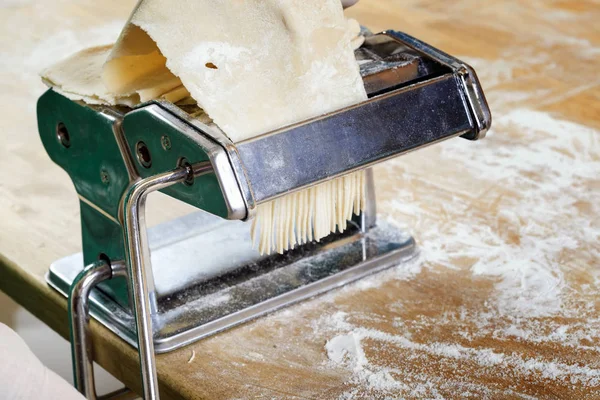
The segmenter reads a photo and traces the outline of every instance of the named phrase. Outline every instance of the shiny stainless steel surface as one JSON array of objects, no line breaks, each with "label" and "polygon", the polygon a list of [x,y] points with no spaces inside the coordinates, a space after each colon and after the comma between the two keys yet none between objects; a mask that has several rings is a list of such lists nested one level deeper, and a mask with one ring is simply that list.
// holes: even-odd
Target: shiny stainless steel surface
[{"label": "shiny stainless steel surface", "polygon": [[[380,223],[366,233],[360,235],[360,227],[356,226],[346,233],[333,235],[322,242],[304,246],[285,255],[259,256],[253,248],[249,235],[249,224],[235,221],[225,221],[203,212],[199,212],[149,229],[148,236],[150,245],[158,311],[153,320],[155,351],[161,352],[169,351],[244,322],[381,270],[398,265],[416,255],[416,246],[410,235],[394,227]],[[130,311],[121,307],[101,289],[95,289],[90,296],[91,314],[133,346],[137,346],[135,320]],[[61,292],[68,290],[69,284],[81,269],[81,255],[74,255],[52,264],[49,282]]]},{"label": "shiny stainless steel surface", "polygon": [[475,70],[467,64],[430,45],[402,32],[390,30],[381,33],[399,41],[410,48],[428,55],[435,61],[448,67],[456,74],[463,87],[462,93],[465,99],[468,109],[473,117],[474,129],[463,137],[472,140],[476,140],[484,138],[492,123],[492,115]]},{"label": "shiny stainless steel surface", "polygon": [[114,276],[124,276],[126,270],[124,261],[116,261],[109,263],[103,259],[88,266],[76,276],[70,287],[69,298],[69,317],[73,363],[74,384],[77,390],[90,400],[99,398],[96,393],[93,366],[93,359],[91,340],[89,333],[89,295],[98,283],[110,279]]},{"label": "shiny stainless steel surface", "polygon": [[429,74],[429,70],[432,65],[427,59],[401,45],[394,39],[386,35],[370,35],[366,37],[363,45],[355,51],[355,56],[359,65],[361,74],[367,94],[372,97],[384,90],[392,88],[402,83],[411,81]]},{"label": "shiny stainless steel surface", "polygon": [[367,168],[365,172],[366,173],[365,188],[365,201],[366,203],[362,212],[360,216],[361,219],[360,224],[361,231],[364,233],[376,226],[377,220],[376,214],[377,212],[375,188],[375,182],[373,170],[372,168]]},{"label": "shiny stainless steel surface", "polygon": [[398,32],[391,31],[384,34],[369,36],[357,53],[363,77],[370,99],[356,105],[271,132],[235,145],[255,200],[259,204],[277,197],[423,147],[457,136],[463,136],[474,139],[482,136],[491,123],[491,116],[475,74],[463,63],[409,36]]},{"label": "shiny stainless steel surface", "polygon": [[407,87],[377,96],[357,105],[335,113],[237,144],[238,151],[256,200],[259,204],[277,197],[345,174],[440,141],[468,133],[473,129],[469,114],[465,106],[458,83],[452,73],[428,80],[416,87]]},{"label": "shiny stainless steel surface", "polygon": [[135,164],[128,149],[126,141],[123,135],[122,126],[122,119],[123,115],[110,108],[105,108],[99,111],[108,116],[113,118],[114,122],[113,127],[113,133],[126,167],[126,168],[130,182],[134,181],[136,179],[140,177],[135,166]]},{"label": "shiny stainless steel surface", "polygon": [[73,358],[74,387],[88,399],[97,399],[95,385],[93,367],[93,361],[92,348],[88,331],[89,318],[88,309],[88,297],[91,290],[99,283],[112,277],[112,272],[109,264],[104,261],[99,261],[87,267],[78,275],[73,283],[71,291],[69,295],[69,310],[72,352]]}]

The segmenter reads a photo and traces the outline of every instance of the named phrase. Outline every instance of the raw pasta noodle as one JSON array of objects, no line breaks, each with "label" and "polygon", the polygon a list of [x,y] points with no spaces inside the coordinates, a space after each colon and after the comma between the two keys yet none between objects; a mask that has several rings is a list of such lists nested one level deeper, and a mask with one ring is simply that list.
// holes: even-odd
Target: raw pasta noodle
[{"label": "raw pasta noodle", "polygon": [[[364,195],[365,173],[360,171],[310,188],[281,197],[267,203],[258,206],[256,217],[253,221],[252,231],[254,236],[259,238],[259,252],[264,253],[270,253],[274,251],[281,253],[298,245],[322,238],[336,231],[343,232],[347,227],[347,221],[351,219],[353,213],[359,213],[364,203]],[[273,247],[270,240],[274,234],[276,239]]]}]

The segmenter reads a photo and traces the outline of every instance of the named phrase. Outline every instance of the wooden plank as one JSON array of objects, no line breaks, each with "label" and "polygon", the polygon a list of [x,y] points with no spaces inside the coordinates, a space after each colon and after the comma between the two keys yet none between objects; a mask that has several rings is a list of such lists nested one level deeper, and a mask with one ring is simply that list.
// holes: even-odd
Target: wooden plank
[{"label": "wooden plank", "polygon": [[[467,61],[478,71],[496,120],[488,138],[478,143],[454,140],[387,163],[376,169],[380,217],[409,225],[422,247],[420,260],[157,358],[163,398],[286,398],[393,397],[594,398],[600,384],[600,333],[598,327],[600,240],[600,60],[599,4],[593,0],[539,2],[462,0],[450,3],[439,0],[364,0],[347,13],[376,31],[388,28],[400,29]],[[0,21],[2,146],[0,150],[0,288],[66,337],[66,302],[43,283],[50,262],[81,249],[76,195],[66,174],[51,163],[38,140],[34,104],[44,89],[36,73],[47,64],[82,47],[113,41],[135,1],[50,0],[40,3],[25,2],[0,8]],[[139,390],[136,352],[94,321],[92,327],[97,361],[129,386]],[[153,222],[168,219],[186,209],[159,197],[150,211]],[[336,363],[342,350],[358,352]]]}]

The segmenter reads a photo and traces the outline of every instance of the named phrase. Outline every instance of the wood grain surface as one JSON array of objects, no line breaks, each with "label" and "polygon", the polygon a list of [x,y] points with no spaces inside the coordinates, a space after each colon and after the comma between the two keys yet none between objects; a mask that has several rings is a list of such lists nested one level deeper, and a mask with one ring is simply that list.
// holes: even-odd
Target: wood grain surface
[{"label": "wood grain surface", "polygon": [[[475,143],[457,139],[386,163],[376,169],[379,218],[406,226],[414,233],[422,251],[418,260],[168,354],[157,356],[163,398],[226,399],[257,398],[321,399],[354,398],[494,398],[587,399],[600,398],[600,156],[600,3],[592,0],[498,0],[482,2],[474,0],[363,0],[347,13],[375,31],[392,28],[405,31],[471,64],[478,72],[494,115],[494,127],[485,140]],[[69,177],[49,160],[37,136],[35,100],[45,90],[36,73],[52,62],[86,46],[114,42],[135,1],[50,0],[40,1],[0,1],[0,113],[2,117],[0,156],[0,288],[66,338],[66,301],[47,287],[43,278],[51,261],[80,250],[78,202]],[[97,361],[131,388],[139,390],[136,352],[94,321],[92,327]],[[156,207],[151,216],[156,223],[183,211],[171,201],[172,207]]]}]

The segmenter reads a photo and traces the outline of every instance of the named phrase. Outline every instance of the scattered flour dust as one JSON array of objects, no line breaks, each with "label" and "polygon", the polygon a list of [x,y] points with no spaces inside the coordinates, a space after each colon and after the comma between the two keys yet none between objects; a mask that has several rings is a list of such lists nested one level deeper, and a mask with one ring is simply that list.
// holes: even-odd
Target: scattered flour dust
[{"label": "scattered flour dust", "polygon": [[326,347],[328,357],[333,361],[339,364],[348,363],[352,366],[355,371],[360,371],[367,362],[365,355],[360,343],[360,338],[356,332],[350,332],[349,334],[337,336],[327,342]]},{"label": "scattered flour dust", "polygon": [[[457,139],[440,144],[439,156],[443,161],[462,165],[468,160],[468,172],[474,181],[497,182],[498,187],[511,191],[511,196],[499,196],[494,212],[484,216],[478,215],[457,200],[445,205],[450,215],[464,215],[449,222],[432,219],[410,190],[398,185],[394,201],[387,201],[382,207],[425,221],[419,230],[421,256],[409,273],[398,278],[408,280],[429,264],[457,269],[455,259],[466,258],[474,261],[469,270],[473,277],[488,277],[495,286],[482,307],[474,309],[462,305],[436,316],[421,315],[410,321],[395,319],[393,330],[385,331],[366,321],[371,316],[342,312],[326,316],[318,327],[330,331],[325,347],[330,364],[350,371],[349,388],[341,398],[444,398],[453,393],[462,398],[537,398],[515,386],[505,390],[482,382],[486,376],[573,389],[600,389],[600,320],[597,308],[600,279],[600,268],[593,268],[600,260],[600,231],[600,191],[589,188],[590,182],[600,181],[600,131],[527,107],[527,95],[498,89],[487,94],[495,115],[494,127],[485,140],[469,146]],[[494,86],[511,79],[513,65],[507,62],[475,60],[485,89],[487,80]],[[528,353],[506,351],[501,342],[527,343]],[[409,367],[416,360],[425,364],[433,359],[432,369],[425,374]],[[437,341],[422,340],[434,330],[449,332],[449,338]],[[456,370],[456,377],[449,378],[436,373],[445,365]],[[381,354],[389,351],[407,355],[389,363]],[[395,174],[396,159],[383,166]],[[544,349],[556,348],[557,352],[536,352],[537,344]],[[536,63],[548,62],[542,53]],[[390,304],[390,308],[402,308],[404,304]],[[366,280],[376,287],[376,279]]]},{"label": "scattered flour dust", "polygon": [[[329,359],[334,363],[344,365],[353,371],[353,383],[366,384],[368,389],[379,394],[389,391],[400,392],[413,397],[422,395],[431,396],[436,393],[435,386],[442,387],[446,386],[473,390],[476,384],[456,381],[435,382],[435,376],[425,378],[431,382],[405,383],[406,372],[400,364],[395,367],[382,367],[372,362],[366,357],[363,345],[364,340],[372,340],[388,344],[401,349],[436,357],[441,357],[459,362],[472,362],[484,370],[488,369],[504,370],[508,373],[559,381],[568,385],[583,385],[589,387],[600,387],[600,369],[538,358],[525,358],[515,354],[506,354],[485,348],[480,349],[445,343],[419,343],[404,336],[391,334],[378,330],[356,326],[348,322],[346,313],[338,312],[332,319],[332,329],[350,332],[333,337],[324,345]],[[479,394],[488,395],[493,393],[480,386],[475,389]],[[525,399],[529,396],[519,395]],[[352,397],[347,392],[346,396]],[[413,361],[407,358],[407,362]]]},{"label": "scattered flour dust", "polygon": [[[521,107],[496,118],[494,130],[476,151],[458,141],[443,143],[442,156],[451,159],[469,158],[473,176],[484,174],[504,185],[520,190],[520,197],[507,203],[488,219],[467,218],[452,222],[451,226],[431,225],[421,233],[421,258],[401,279],[412,277],[428,262],[455,268],[452,261],[455,257],[467,257],[477,260],[471,267],[472,275],[494,277],[495,286],[481,313],[463,307],[439,317],[422,316],[413,322],[395,321],[396,332],[387,332],[350,321],[367,317],[339,312],[322,324],[338,334],[326,341],[325,349],[331,364],[347,367],[353,373],[349,384],[361,388],[347,391],[342,398],[362,398],[366,393],[377,398],[401,394],[408,397],[445,398],[440,392],[449,388],[462,390],[462,397],[488,398],[500,395],[519,398],[535,398],[519,392],[492,390],[474,381],[439,379],[434,376],[416,376],[403,363],[412,363],[410,358],[439,357],[453,364],[473,364],[479,376],[513,375],[523,379],[589,388],[600,387],[600,318],[595,316],[600,270],[587,267],[600,259],[600,246],[583,245],[600,241],[600,223],[590,215],[600,215],[600,194],[589,190],[583,182],[600,178],[600,132],[574,123],[560,120],[541,112]],[[459,343],[471,343],[487,339],[520,341],[536,344],[558,343],[563,347],[582,354],[593,354],[598,362],[583,364],[542,356],[505,353],[491,347],[468,347]],[[394,348],[409,352],[409,358],[395,365],[387,365],[377,357],[365,355],[365,342],[374,343],[380,349]],[[431,331],[432,326],[453,332],[456,340],[449,342],[420,342],[412,338]],[[588,284],[579,285],[570,281],[569,273],[581,269],[592,275]],[[528,134],[535,143],[526,143],[503,138],[514,130]],[[519,240],[515,241],[502,229],[489,229],[493,218],[510,227]],[[575,205],[583,200],[593,208],[590,213],[582,213]],[[576,251],[579,262],[572,262],[563,254]],[[417,217],[421,211],[417,205],[412,207]],[[547,317],[572,318],[566,322]],[[570,298],[577,292],[577,303]],[[399,188],[400,199],[405,189]]]},{"label": "scattered flour dust", "polygon": [[[408,367],[425,356],[448,360],[450,367],[459,371],[462,365],[473,364],[483,375],[487,371],[547,383],[591,387],[600,386],[600,362],[591,362],[587,365],[534,355],[526,357],[479,345],[468,347],[457,342],[478,343],[483,340],[513,340],[536,344],[557,343],[562,347],[600,359],[600,322],[595,305],[600,284],[600,269],[586,267],[600,259],[600,246],[585,248],[584,243],[600,243],[600,229],[597,217],[600,213],[600,194],[586,186],[585,182],[600,178],[600,133],[587,127],[558,119],[549,114],[528,108],[522,103],[533,100],[547,103],[557,100],[548,89],[517,91],[501,86],[513,79],[515,68],[558,68],[549,53],[528,53],[526,48],[515,46],[522,57],[508,55],[497,60],[465,59],[478,71],[494,113],[494,127],[485,140],[472,146],[453,140],[440,145],[442,158],[462,164],[469,159],[469,172],[475,178],[480,174],[522,194],[517,200],[504,199],[493,219],[464,218],[465,222],[455,219],[450,226],[432,223],[420,232],[421,258],[407,269],[388,271],[352,285],[352,290],[364,290],[376,287],[389,279],[411,279],[429,262],[454,268],[454,257],[468,257],[478,260],[471,268],[472,275],[495,278],[494,292],[481,312],[463,308],[443,313],[442,318],[423,315],[413,321],[395,320],[392,332],[365,326],[359,320],[369,317],[338,312],[318,324],[330,335],[325,347],[331,365],[347,368],[351,373],[350,388],[341,398],[364,398],[358,387],[366,387],[373,398],[393,397],[442,398],[443,390],[451,390],[459,396],[477,398],[495,396],[517,398],[535,398],[512,390],[500,392],[471,380],[442,378],[432,373],[416,373]],[[109,21],[104,25],[83,30],[67,27],[34,43],[25,35],[11,37],[0,71],[13,77],[4,84],[25,86],[37,93],[44,90],[38,76],[41,69],[85,47],[114,42],[124,21]],[[426,220],[425,210],[416,205],[408,190],[399,185],[394,203],[385,206]],[[390,366],[380,361],[367,350],[395,347],[409,352],[407,358]],[[419,334],[431,330],[431,326],[456,333],[453,342],[419,342]],[[591,276],[589,285],[575,285],[568,276],[574,269]],[[589,58],[598,57],[599,49],[586,42],[568,43],[582,47]],[[8,29],[15,32],[27,22],[24,17],[8,22]],[[28,97],[9,100],[21,107],[35,107]],[[5,0],[0,8],[35,2],[31,1]],[[580,265],[569,261],[568,253],[576,251]],[[263,355],[249,352],[249,357],[259,360]],[[217,297],[214,304],[226,301],[227,297]],[[512,235],[520,238],[516,243],[508,238]],[[498,229],[499,225],[509,226],[509,230]],[[193,363],[195,356],[193,352],[188,360]],[[577,294],[578,303],[573,300],[573,293]],[[587,214],[580,210],[589,207]]]}]

